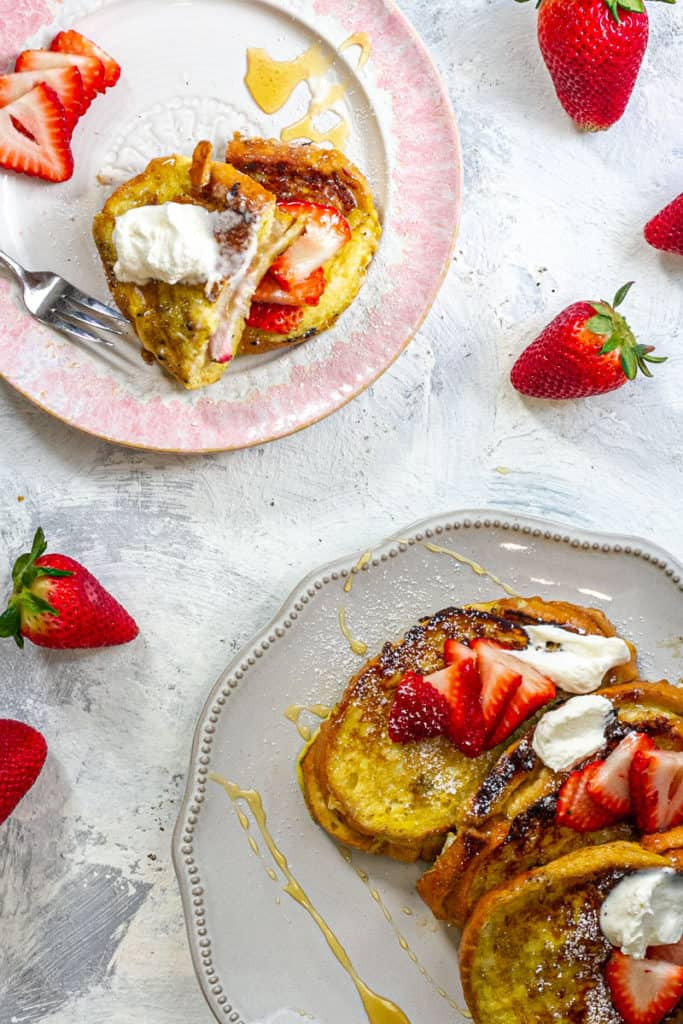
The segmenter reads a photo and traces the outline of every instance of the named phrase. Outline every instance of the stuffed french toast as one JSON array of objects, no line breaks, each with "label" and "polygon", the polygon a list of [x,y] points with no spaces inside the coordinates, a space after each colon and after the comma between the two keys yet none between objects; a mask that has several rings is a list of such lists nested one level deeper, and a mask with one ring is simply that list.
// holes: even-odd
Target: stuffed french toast
[{"label": "stuffed french toast", "polygon": [[[592,666],[594,688],[636,679],[635,651],[617,635],[603,613],[560,602],[545,602],[538,598],[512,598],[488,604],[445,609],[411,629],[400,643],[389,644],[352,679],[337,706],[304,751],[300,761],[300,779],[308,807],[315,820],[333,836],[347,845],[401,860],[433,859],[462,819],[468,803],[517,731],[543,708],[568,695],[551,678],[554,672],[567,687],[565,646],[577,645],[601,652]],[[573,654],[573,664],[582,663],[579,655]]]},{"label": "stuffed french toast", "polygon": [[238,353],[261,351],[307,339],[330,326],[355,298],[379,241],[381,229],[368,184],[359,170],[338,151],[259,139],[245,140],[237,134],[227,149],[225,162],[213,160],[211,144],[200,141],[191,159],[177,154],[152,160],[144,172],[117,188],[94,219],[93,233],[112,295],[131,323],[146,352],[187,389],[201,388],[218,380]]}]

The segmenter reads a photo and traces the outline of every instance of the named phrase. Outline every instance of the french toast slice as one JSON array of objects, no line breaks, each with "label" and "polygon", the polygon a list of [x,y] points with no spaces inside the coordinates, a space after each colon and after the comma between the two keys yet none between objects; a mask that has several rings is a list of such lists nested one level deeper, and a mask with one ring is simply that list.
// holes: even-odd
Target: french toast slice
[{"label": "french toast slice", "polygon": [[[464,994],[475,1024],[558,1024],[623,1024],[623,1019],[615,1008],[602,972],[614,949],[599,929],[600,909],[609,892],[623,878],[637,870],[672,867],[672,857],[654,854],[633,843],[616,842],[573,852],[531,872],[523,873],[506,885],[491,891],[477,904],[465,928],[460,947],[460,968]],[[683,1024],[683,1003],[665,1017],[666,1024]]]},{"label": "french toast slice", "polygon": [[[457,835],[417,884],[418,891],[437,918],[459,926],[465,922],[480,898],[493,888],[505,884],[521,872],[533,869],[580,848],[619,840],[640,841],[640,834],[631,821],[622,821],[588,832],[557,824],[555,817],[558,793],[571,771],[554,772],[541,762],[532,747],[533,726],[502,754],[469,802],[460,822]],[[639,683],[601,689],[600,694],[611,701],[616,713],[606,730],[606,744],[603,750],[586,759],[586,763],[604,758],[634,728],[650,736],[661,749],[683,750],[683,689],[666,683]],[[651,849],[663,849],[661,837],[651,837]]]},{"label": "french toast slice", "polygon": [[369,264],[379,244],[381,227],[368,182],[358,168],[340,151],[310,144],[293,144],[257,138],[243,139],[238,132],[226,147],[225,161],[258,183],[282,201],[302,200],[333,207],[345,216],[351,229],[351,237],[336,255],[324,264],[325,289],[317,306],[307,306],[299,326],[287,335],[246,327],[240,346],[241,354],[255,354],[310,338],[331,326],[353,300],[361,287]]},{"label": "french toast slice", "polygon": [[[94,217],[93,234],[114,300],[135,329],[144,351],[150,353],[164,369],[188,389],[201,388],[218,380],[235,354],[254,291],[271,262],[303,230],[303,224],[276,209],[275,195],[232,166],[211,160],[211,144],[200,141],[191,159],[177,154],[152,160],[143,172],[119,187],[108,199],[102,211]],[[151,206],[169,202],[194,204],[216,215],[214,232],[219,249],[223,276],[213,284],[167,283],[160,279],[141,284],[120,281],[115,272],[117,253],[114,238],[117,217],[136,207]]]},{"label": "french toast slice", "polygon": [[[601,613],[560,602],[544,602],[540,598],[510,599],[464,608],[448,608],[414,626],[398,644],[386,644],[380,654],[368,662],[350,682],[342,698],[306,750],[301,781],[310,812],[319,824],[343,843],[404,860],[433,859],[450,831],[457,827],[468,799],[477,791],[506,744],[473,758],[465,757],[445,736],[404,745],[390,741],[387,726],[395,692],[406,670],[427,674],[444,667],[444,645],[448,637],[466,641],[480,636],[500,640],[510,647],[524,648],[529,641],[522,624],[545,622],[588,633],[614,635],[614,628]],[[604,682],[617,682],[637,678],[634,650],[629,662],[609,672]]]}]

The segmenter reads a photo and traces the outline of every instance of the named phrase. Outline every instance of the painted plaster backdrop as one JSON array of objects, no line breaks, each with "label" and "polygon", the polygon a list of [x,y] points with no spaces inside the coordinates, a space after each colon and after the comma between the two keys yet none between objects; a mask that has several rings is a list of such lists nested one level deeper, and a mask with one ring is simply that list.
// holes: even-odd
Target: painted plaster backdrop
[{"label": "painted plaster backdrop", "polygon": [[[681,559],[683,357],[678,334],[683,317],[683,264],[650,251],[639,235],[648,217],[681,189],[683,180],[683,17],[678,7],[650,3],[652,39],[637,89],[623,120],[604,136],[578,136],[557,102],[535,41],[535,10],[506,0],[400,0],[447,77],[462,131],[466,179],[464,216],[454,265],[431,314],[410,348],[370,391],[323,423],[279,443],[230,456],[169,458],[119,450],[67,430],[0,385],[0,564],[22,549],[40,520],[51,544],[84,559],[138,618],[143,634],[134,646],[85,656],[0,648],[4,713],[26,718],[46,733],[51,750],[44,776],[0,834],[0,915],[11,960],[37,965],[21,984],[24,1020],[54,1024],[128,1024],[135,1012],[149,1024],[210,1023],[211,1017],[194,982],[168,846],[194,725],[208,689],[233,654],[270,620],[299,579],[315,566],[369,545],[407,523],[449,508],[495,505],[542,514],[574,525],[646,534]],[[563,305],[583,295],[607,295],[631,276],[638,281],[629,298],[629,320],[671,360],[650,380],[600,398],[564,405],[525,401],[509,390],[506,378],[514,356]],[[69,907],[74,891],[84,896],[92,865],[113,867],[128,888],[116,954],[102,967],[80,962],[69,936],[55,956],[65,966],[53,990],[35,953],[51,908]],[[8,977],[5,958],[0,963],[0,1007]]]}]

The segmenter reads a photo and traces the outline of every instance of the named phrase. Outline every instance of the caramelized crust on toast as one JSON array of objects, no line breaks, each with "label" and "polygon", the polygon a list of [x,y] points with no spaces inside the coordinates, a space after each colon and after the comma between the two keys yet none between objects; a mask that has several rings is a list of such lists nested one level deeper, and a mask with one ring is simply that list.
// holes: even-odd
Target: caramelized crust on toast
[{"label": "caramelized crust on toast", "polygon": [[[465,928],[460,949],[460,967],[464,993],[475,1024],[559,1024],[622,1024],[622,1018],[614,1007],[602,973],[613,949],[599,928],[600,907],[610,891],[622,878],[636,870],[669,867],[673,860],[649,852],[634,843],[617,842],[576,851],[532,872],[518,875],[513,881],[489,893],[477,905]],[[665,1018],[666,1024],[683,1024],[683,1003]]]},{"label": "caramelized crust on toast", "polygon": [[[580,848],[620,840],[640,841],[640,836],[632,823],[625,821],[588,833],[557,825],[555,819],[558,791],[570,772],[555,773],[543,764],[532,749],[533,727],[503,753],[468,804],[455,839],[418,883],[418,891],[436,917],[461,926],[482,896],[493,888],[507,883],[519,873],[540,866]],[[585,763],[604,757],[634,728],[651,736],[662,749],[683,750],[683,690],[663,682],[629,684],[602,690],[601,694],[612,702],[616,713],[606,729],[606,748],[587,759]],[[678,829],[667,840],[662,837],[643,838],[643,845],[658,851],[676,845]]]},{"label": "caramelized crust on toast", "polygon": [[[481,635],[500,640],[510,647],[524,648],[528,641],[521,624],[541,621],[579,630],[613,635],[614,629],[598,612],[534,598],[509,600],[460,609],[449,608],[419,622],[399,643],[386,645],[378,656],[370,660],[350,682],[343,696],[306,751],[302,781],[309,809],[317,822],[339,840],[353,846],[403,859],[433,858],[449,832],[459,825],[468,799],[478,790],[505,745],[474,759],[465,757],[444,737],[408,744],[392,743],[386,730],[395,691],[406,670],[427,674],[444,666],[443,644],[450,637],[466,641]],[[608,674],[606,682],[636,677],[635,659]]]},{"label": "caramelized crust on toast", "polygon": [[263,331],[248,327],[244,333],[240,348],[242,355],[262,352],[309,338],[330,327],[354,299],[363,281],[369,264],[378,246],[381,230],[368,182],[358,168],[341,152],[310,144],[295,145],[257,138],[244,139],[237,133],[227,147],[225,159],[230,164],[259,183],[282,201],[303,200],[334,207],[346,216],[351,228],[351,238],[334,257],[324,265],[326,287],[318,306],[305,308],[303,322],[291,333],[286,335]]}]

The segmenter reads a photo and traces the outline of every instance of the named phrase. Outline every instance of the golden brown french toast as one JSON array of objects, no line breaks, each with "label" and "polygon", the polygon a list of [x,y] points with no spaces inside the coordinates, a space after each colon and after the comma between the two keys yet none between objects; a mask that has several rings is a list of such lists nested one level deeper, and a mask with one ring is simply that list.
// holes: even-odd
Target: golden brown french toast
[{"label": "golden brown french toast", "polygon": [[[465,928],[460,948],[460,969],[464,993],[475,1024],[622,1024],[623,1018],[616,1009],[603,971],[614,950],[601,931],[599,916],[603,901],[619,881],[636,870],[671,867],[671,858],[654,854],[633,843],[616,842],[573,852],[531,872],[520,874],[507,884],[490,892],[477,904]],[[683,1023],[683,1004],[664,1017],[667,1024]]]},{"label": "golden brown french toast", "polygon": [[[558,793],[571,771],[555,772],[543,764],[532,747],[533,726],[502,754],[465,808],[454,840],[418,882],[418,891],[436,917],[457,925],[463,924],[480,898],[493,888],[507,883],[515,876],[585,846],[598,845],[617,840],[640,841],[641,836],[631,818],[588,831],[578,831],[556,821]],[[634,729],[651,737],[657,747],[664,750],[683,750],[683,689],[668,684],[639,682],[601,690],[599,694],[612,702],[616,714],[607,726],[605,747],[585,760],[584,764],[604,758]],[[651,837],[652,849],[665,849],[662,837]],[[675,843],[675,835],[669,833],[669,846]]]},{"label": "golden brown french toast", "polygon": [[[177,154],[152,160],[144,171],[118,188],[107,201],[102,211],[94,217],[93,234],[113,297],[124,315],[129,319],[144,349],[186,388],[195,389],[219,380],[236,351],[254,291],[272,260],[294,239],[301,228],[292,217],[276,212],[275,196],[255,181],[229,165],[211,160],[211,145],[207,142],[198,143],[192,159]],[[119,280],[115,271],[118,256],[115,240],[116,219],[132,209],[165,204],[192,204],[216,215],[215,234],[225,274],[214,283],[172,283],[153,279],[141,284]]]},{"label": "golden brown french toast", "polygon": [[257,182],[283,202],[300,200],[333,207],[346,217],[351,230],[351,238],[324,266],[325,288],[318,305],[305,307],[303,319],[291,333],[283,334],[246,327],[240,348],[242,354],[262,352],[309,338],[330,327],[353,300],[361,287],[369,264],[379,244],[381,228],[368,182],[360,171],[343,153],[311,144],[294,145],[272,140],[254,138],[244,139],[237,133],[227,146],[225,158],[228,163]]},{"label": "golden brown french toast", "polygon": [[[370,660],[350,682],[343,697],[305,752],[302,782],[309,810],[319,824],[342,842],[400,859],[433,858],[449,832],[459,825],[468,799],[478,790],[506,743],[473,758],[464,756],[444,735],[412,743],[393,743],[388,733],[388,721],[396,689],[407,670],[427,674],[444,667],[444,644],[450,637],[462,641],[482,637],[498,640],[511,648],[525,648],[529,639],[522,627],[524,623],[552,623],[568,629],[603,635],[614,635],[614,628],[601,613],[560,602],[544,602],[540,598],[518,599],[511,598],[485,605],[446,609],[412,627],[401,642],[386,645],[378,656]],[[633,649],[630,661],[609,672],[604,682],[614,683],[638,677]]]}]

